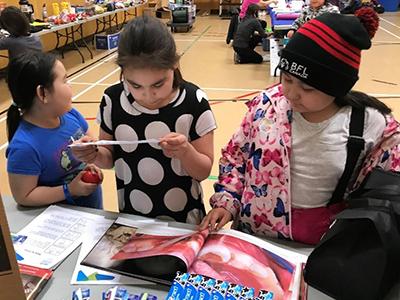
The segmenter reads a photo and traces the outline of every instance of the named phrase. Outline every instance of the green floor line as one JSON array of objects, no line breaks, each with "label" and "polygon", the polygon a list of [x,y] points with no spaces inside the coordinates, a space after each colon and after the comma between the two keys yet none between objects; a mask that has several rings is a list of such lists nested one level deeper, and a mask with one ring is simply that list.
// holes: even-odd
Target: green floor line
[{"label": "green floor line", "polygon": [[210,25],[206,28],[205,29],[201,34],[190,44],[189,45],[182,53],[181,56],[182,56],[198,41],[212,26]]}]

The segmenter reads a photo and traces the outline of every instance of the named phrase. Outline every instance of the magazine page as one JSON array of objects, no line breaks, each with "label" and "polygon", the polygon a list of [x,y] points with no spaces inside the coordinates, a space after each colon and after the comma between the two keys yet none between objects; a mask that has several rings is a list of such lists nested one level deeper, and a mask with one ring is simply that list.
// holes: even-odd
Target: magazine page
[{"label": "magazine page", "polygon": [[[187,229],[183,229],[168,227],[166,222],[165,225],[155,224],[147,224],[139,228],[131,225],[129,220],[122,221],[117,220],[82,262],[83,265],[104,269],[108,271],[115,272],[127,275],[167,284],[171,283],[177,271],[181,271],[185,272],[193,261],[201,248],[209,231],[199,232]],[[115,237],[124,232],[123,239]]]},{"label": "magazine page", "polygon": [[[71,278],[71,284],[99,285],[134,284],[140,284],[147,283],[145,281],[101,270],[94,268],[81,265],[82,261],[92,249],[114,222],[116,220],[112,220],[104,218],[101,222],[99,221],[85,233],[75,268],[74,272]],[[136,226],[142,226],[143,224],[154,223],[154,219],[147,219],[135,221]]]},{"label": "magazine page", "polygon": [[35,299],[40,292],[49,280],[53,273],[50,269],[43,269],[35,267],[19,264],[19,268],[23,286],[26,297],[27,300],[31,300]]},{"label": "magazine page", "polygon": [[257,295],[259,290],[267,290],[273,292],[275,300],[298,299],[300,287],[301,271],[301,264],[307,260],[306,256],[280,247],[266,241],[244,233],[233,230],[222,229],[220,231],[211,233],[197,257],[189,269],[189,273],[199,274],[233,283],[255,288]]}]

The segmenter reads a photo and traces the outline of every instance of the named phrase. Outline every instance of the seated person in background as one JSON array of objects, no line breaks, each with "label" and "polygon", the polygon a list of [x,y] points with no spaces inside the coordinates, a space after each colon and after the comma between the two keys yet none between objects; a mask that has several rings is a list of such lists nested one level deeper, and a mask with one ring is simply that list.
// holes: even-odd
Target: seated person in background
[{"label": "seated person in background", "polygon": [[7,169],[11,191],[17,203],[26,206],[39,206],[60,203],[65,203],[94,208],[102,209],[102,195],[100,185],[82,180],[83,170],[89,170],[98,175],[100,183],[102,179],[101,170],[94,166],[87,165],[73,156],[69,145],[74,140],[88,134],[88,124],[81,114],[76,110],[72,108],[72,90],[66,79],[66,71],[62,63],[53,54],[40,52],[28,52],[10,60],[8,68],[8,85],[13,101],[7,112],[7,128],[9,145],[6,151],[7,163]]},{"label": "seated person in background", "polygon": [[296,31],[307,22],[312,19],[318,16],[328,12],[333,13],[340,13],[339,9],[338,7],[327,2],[327,0],[310,0],[309,5],[305,6],[302,11],[300,15],[294,22],[290,31],[288,33],[286,37],[291,38]]},{"label": "seated person in background", "polygon": [[256,4],[252,4],[248,7],[245,18],[239,23],[234,39],[233,44],[234,50],[238,56],[238,62],[242,64],[247,63],[261,63],[264,61],[268,61],[270,57],[262,56],[253,49],[261,42],[262,38],[266,38],[268,36],[265,32],[257,18],[257,13],[260,7]]},{"label": "seated person in background", "polygon": [[8,50],[9,60],[10,60],[23,53],[29,51],[42,51],[42,45],[39,38],[30,34],[30,26],[29,21],[25,14],[18,9],[19,8],[13,6],[9,6],[2,10],[0,16],[0,24],[2,29],[6,30],[10,35],[8,37],[4,32],[0,36],[0,50]]}]

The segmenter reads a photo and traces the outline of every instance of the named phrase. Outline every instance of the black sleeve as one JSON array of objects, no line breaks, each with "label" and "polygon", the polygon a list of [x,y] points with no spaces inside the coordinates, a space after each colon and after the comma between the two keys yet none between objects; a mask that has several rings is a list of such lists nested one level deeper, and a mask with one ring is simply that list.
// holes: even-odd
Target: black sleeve
[{"label": "black sleeve", "polygon": [[264,29],[262,28],[261,23],[257,20],[259,19],[254,19],[252,22],[252,23],[254,30],[254,31],[258,32],[260,36],[264,38],[268,36]]}]

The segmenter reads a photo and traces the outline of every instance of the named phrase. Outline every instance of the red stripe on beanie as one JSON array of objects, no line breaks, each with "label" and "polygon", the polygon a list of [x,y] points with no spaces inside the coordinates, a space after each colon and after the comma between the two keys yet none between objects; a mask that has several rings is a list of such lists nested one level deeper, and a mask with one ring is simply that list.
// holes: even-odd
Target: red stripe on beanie
[{"label": "red stripe on beanie", "polygon": [[298,34],[301,34],[306,36],[312,40],[316,43],[327,52],[329,53],[338,59],[356,69],[360,68],[359,67],[359,63],[355,62],[332,47],[328,44],[322,39],[313,32],[303,29],[303,25],[298,32]]},{"label": "red stripe on beanie", "polygon": [[345,55],[352,59],[357,63],[359,64],[361,59],[361,50],[359,50],[355,53],[346,47],[341,43],[334,39],[324,31],[315,24],[310,24],[310,26],[308,26],[304,29],[309,29],[309,30],[314,32],[320,36],[323,39],[330,45],[334,48],[336,48]]},{"label": "red stripe on beanie", "polygon": [[354,46],[345,40],[338,34],[332,29],[324,23],[323,23],[318,20],[314,19],[310,21],[313,23],[316,23],[318,27],[322,28],[325,31],[335,39],[346,47],[350,50],[357,54],[359,51],[360,53],[360,49]]}]

